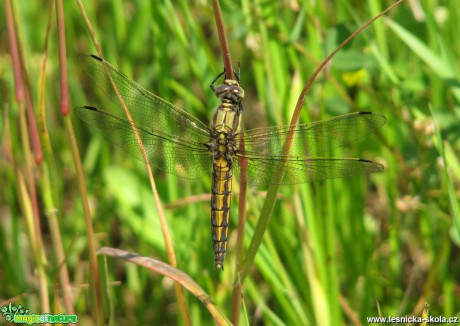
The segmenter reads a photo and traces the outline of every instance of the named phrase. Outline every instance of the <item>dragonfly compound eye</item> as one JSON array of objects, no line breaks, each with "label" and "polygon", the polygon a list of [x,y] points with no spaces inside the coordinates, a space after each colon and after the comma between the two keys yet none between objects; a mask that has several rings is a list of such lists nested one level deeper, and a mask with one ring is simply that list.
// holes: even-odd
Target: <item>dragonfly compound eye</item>
[{"label": "dragonfly compound eye", "polygon": [[216,96],[218,97],[223,94],[227,92],[228,92],[229,88],[229,86],[225,84],[222,84],[218,86],[215,91]]},{"label": "dragonfly compound eye", "polygon": [[231,88],[231,92],[235,95],[242,99],[242,97],[243,99],[245,94],[244,91],[241,87],[237,86],[232,86]]}]

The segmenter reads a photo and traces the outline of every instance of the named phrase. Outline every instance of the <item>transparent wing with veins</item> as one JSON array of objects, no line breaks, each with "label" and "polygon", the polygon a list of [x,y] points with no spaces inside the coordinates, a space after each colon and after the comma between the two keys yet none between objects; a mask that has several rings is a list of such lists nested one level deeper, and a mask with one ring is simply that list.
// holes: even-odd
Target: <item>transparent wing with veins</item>
[{"label": "transparent wing with veins", "polygon": [[[198,119],[144,89],[106,62],[96,56],[90,55],[79,55],[79,62],[98,87],[114,102],[121,106],[120,101],[114,89],[107,73],[109,73],[118,91],[130,112],[147,154],[148,162],[153,166],[167,172],[189,179],[196,179],[210,173],[212,162],[207,145],[209,138],[209,128]],[[88,125],[100,133],[106,138],[140,160],[144,161],[133,130],[127,119],[98,109],[90,106],[75,108],[76,115]]]},{"label": "transparent wing with veins", "polygon": [[[297,184],[370,173],[383,170],[383,166],[378,163],[362,159],[328,158],[326,154],[335,148],[347,146],[373,132],[385,124],[386,119],[383,115],[369,112],[360,112],[340,116],[327,120],[306,124],[300,124],[293,127],[292,142],[288,155],[283,155],[283,148],[289,132],[290,126],[251,129],[244,132],[245,150],[237,155],[247,159],[247,167],[248,183],[255,185],[267,185],[277,179],[280,184]],[[281,163],[285,164],[285,171],[281,171]]]}]

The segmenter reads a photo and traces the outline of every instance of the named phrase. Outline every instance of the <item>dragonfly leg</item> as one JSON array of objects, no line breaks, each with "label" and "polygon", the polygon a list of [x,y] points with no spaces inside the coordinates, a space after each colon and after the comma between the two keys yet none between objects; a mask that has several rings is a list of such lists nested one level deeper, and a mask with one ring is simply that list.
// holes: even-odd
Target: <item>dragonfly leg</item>
[{"label": "dragonfly leg", "polygon": [[215,91],[215,86],[214,86],[217,81],[221,76],[225,74],[225,70],[221,73],[216,77],[215,77],[210,86],[211,89],[214,93]]},{"label": "dragonfly leg", "polygon": [[240,109],[239,107],[239,112],[242,112],[244,110],[243,103],[241,102],[239,103]]},{"label": "dragonfly leg", "polygon": [[[215,92],[215,84],[219,78],[221,78],[224,74],[226,79],[226,77],[225,68],[224,71],[214,78],[214,79],[211,83],[210,87],[213,92]],[[238,71],[237,73],[234,69],[233,71],[236,79],[237,80],[239,84],[240,82],[241,68],[240,64],[239,60],[237,63],[238,67]]]}]

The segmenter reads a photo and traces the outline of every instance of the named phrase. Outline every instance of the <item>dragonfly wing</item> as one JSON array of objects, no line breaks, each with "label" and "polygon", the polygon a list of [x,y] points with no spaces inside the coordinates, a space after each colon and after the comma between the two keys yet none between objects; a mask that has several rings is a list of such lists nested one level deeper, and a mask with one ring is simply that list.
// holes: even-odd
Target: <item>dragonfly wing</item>
[{"label": "dragonfly wing", "polygon": [[[166,172],[188,179],[196,179],[210,173],[212,164],[211,156],[208,149],[204,143],[198,143],[184,139],[173,134],[164,133],[160,133],[153,129],[148,129],[142,126],[136,128],[141,139],[147,155],[148,162],[153,166]],[[119,146],[136,158],[142,161],[145,161],[138,144],[136,136],[129,122],[116,116],[89,106],[75,108],[75,114],[83,121],[92,128],[96,130],[111,142]]]},{"label": "dragonfly wing", "polygon": [[147,130],[154,128],[159,132],[166,134],[173,134],[186,139],[195,140],[198,142],[204,142],[208,141],[209,135],[209,128],[199,120],[188,113],[180,109],[168,102],[149,92],[117,70],[111,65],[102,59],[94,55],[80,54],[78,57],[79,62],[88,75],[93,79],[98,87],[112,100],[119,105],[122,106],[118,95],[113,86],[114,83],[119,94],[129,110],[136,125]]},{"label": "dragonfly wing", "polygon": [[[247,172],[248,183],[252,185],[258,185],[281,184],[283,185],[307,183],[329,179],[347,177],[382,171],[384,167],[378,163],[362,159],[344,158],[333,158],[283,157],[272,157],[251,155],[246,157],[247,161]],[[235,171],[239,175],[240,169],[238,164],[234,164]],[[284,163],[285,169],[281,169]]]},{"label": "dragonfly wing", "polygon": [[[345,146],[359,139],[376,130],[385,124],[386,120],[385,116],[381,114],[369,112],[361,112],[338,116],[331,119],[305,124],[300,124],[293,127],[292,145],[289,154],[291,156],[314,157],[322,153],[326,153],[335,148]],[[242,154],[267,155],[281,156],[284,144],[288,136],[289,126],[260,128],[248,130],[244,132],[245,152]]]}]

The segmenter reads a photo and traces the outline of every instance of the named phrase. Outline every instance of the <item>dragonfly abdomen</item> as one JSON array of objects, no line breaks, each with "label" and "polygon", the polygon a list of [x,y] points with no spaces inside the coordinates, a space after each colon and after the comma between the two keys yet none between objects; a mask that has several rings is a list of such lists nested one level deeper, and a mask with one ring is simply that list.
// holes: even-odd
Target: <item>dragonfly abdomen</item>
[{"label": "dragonfly abdomen", "polygon": [[215,159],[213,170],[212,186],[211,207],[212,239],[215,258],[215,268],[223,269],[223,264],[225,257],[227,245],[229,216],[231,202],[232,182],[232,160],[228,160],[222,157]]}]

